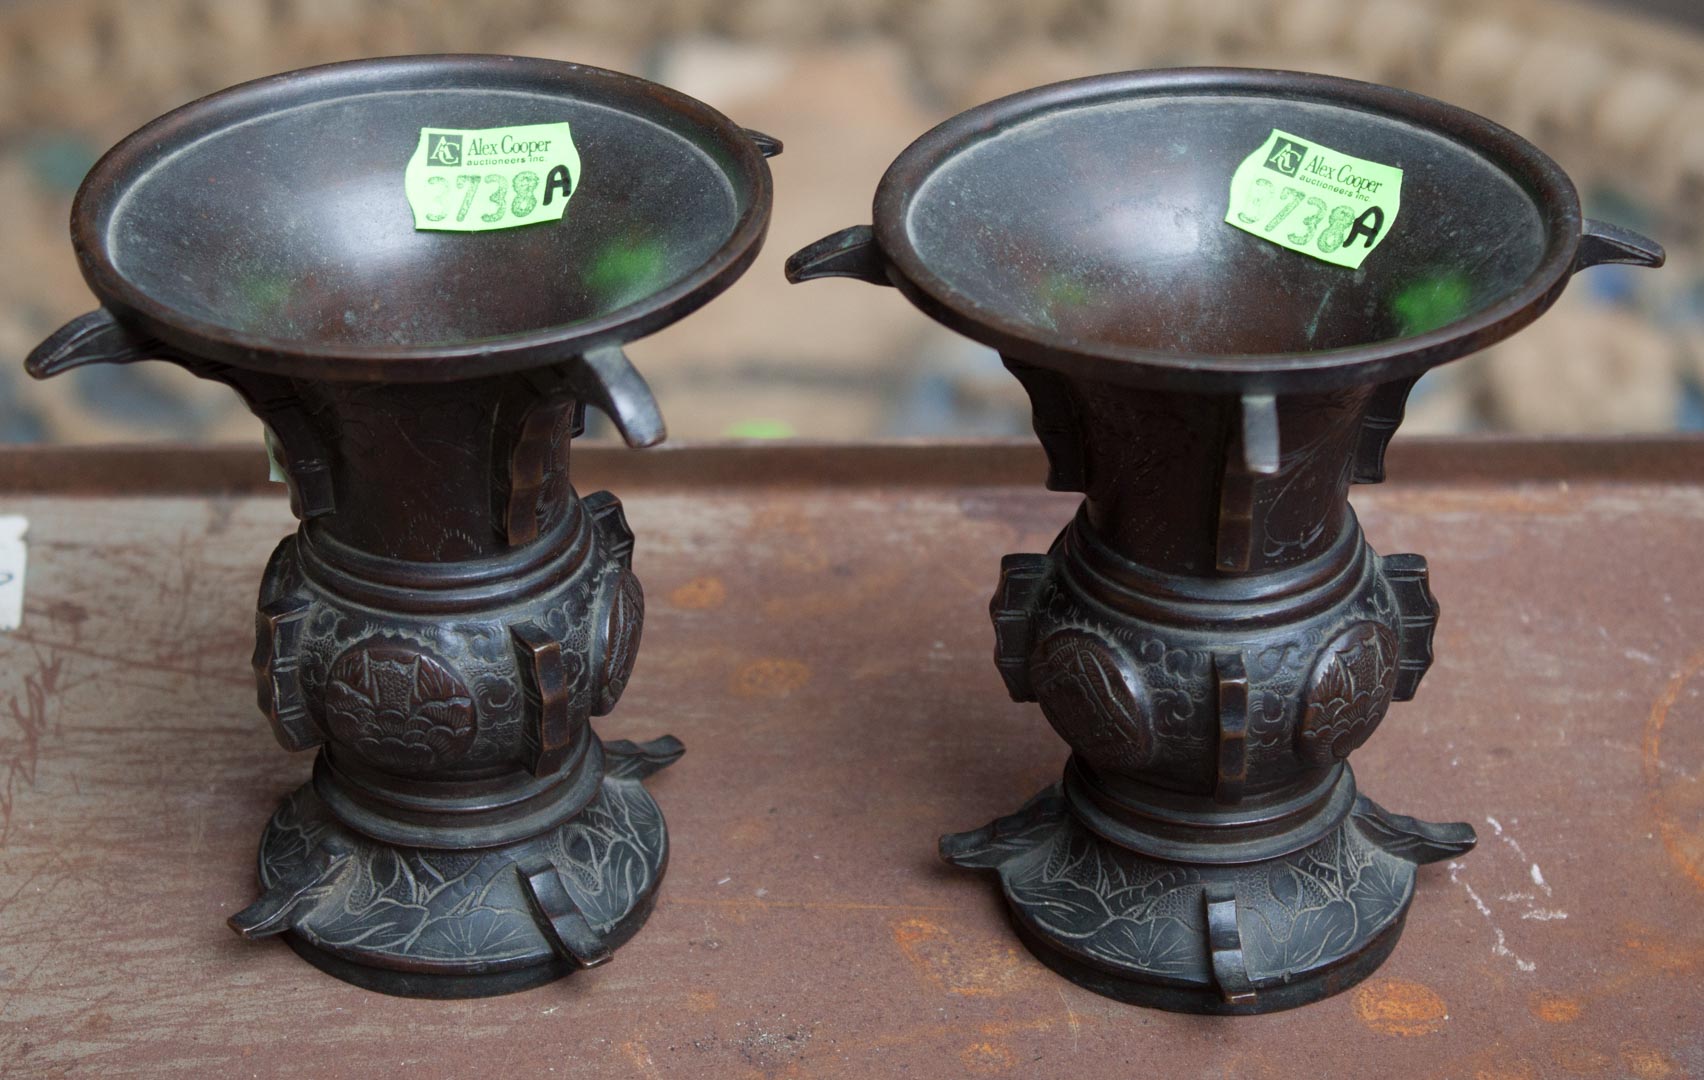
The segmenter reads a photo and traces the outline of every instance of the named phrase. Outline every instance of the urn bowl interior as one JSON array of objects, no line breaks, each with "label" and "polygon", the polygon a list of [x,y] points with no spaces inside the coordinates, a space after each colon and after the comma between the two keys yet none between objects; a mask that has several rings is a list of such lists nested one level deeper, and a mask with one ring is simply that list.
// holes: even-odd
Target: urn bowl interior
[{"label": "urn bowl interior", "polygon": [[[950,120],[906,150],[886,176],[877,197],[877,237],[900,271],[967,332],[1011,348],[1124,357],[1151,365],[1231,366],[1234,358],[1257,359],[1244,367],[1281,370],[1298,357],[1383,344],[1387,351],[1529,302],[1561,281],[1580,228],[1577,196],[1561,170],[1523,140],[1470,113],[1413,94],[1327,77],[1227,69],[1182,69],[1079,80],[1003,99]],[[1232,174],[1275,128],[1348,155],[1402,168],[1401,207],[1387,234],[1358,269],[1347,269],[1280,246],[1225,223]]]},{"label": "urn bowl interior", "polygon": [[[751,138],[707,105],[637,78],[571,64],[503,57],[401,57],[333,65],[246,84],[184,107],[142,128],[99,163],[81,193],[72,228],[95,292],[166,324],[253,347],[359,356],[365,351],[404,353],[532,334],[567,335],[653,317],[662,308],[744,268],[760,242],[769,202],[768,170]],[[417,231],[402,181],[422,127],[481,128],[568,121],[584,170],[562,221],[477,233]]]}]

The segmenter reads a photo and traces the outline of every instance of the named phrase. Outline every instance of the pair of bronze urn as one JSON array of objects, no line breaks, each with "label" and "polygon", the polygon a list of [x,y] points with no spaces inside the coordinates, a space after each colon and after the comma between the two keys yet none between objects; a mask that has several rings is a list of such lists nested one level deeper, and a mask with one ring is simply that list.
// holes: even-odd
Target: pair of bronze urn
[{"label": "pair of bronze urn", "polygon": [[[997,349],[1030,394],[1053,488],[1086,495],[1050,552],[1006,556],[992,606],[998,668],[1014,700],[1035,701],[1073,751],[1063,779],[1005,819],[940,841],[948,862],[997,871],[1021,937],[1046,964],[1101,994],[1182,1011],[1259,1012],[1305,1003],[1352,985],[1393,948],[1414,892],[1415,865],[1471,848],[1473,829],[1392,815],[1358,792],[1346,758],[1426,673],[1437,611],[1421,556],[1374,554],[1346,499],[1350,484],[1380,481],[1384,451],[1419,374],[1516,331],[1545,311],[1575,271],[1604,261],[1660,265],[1660,247],[1584,217],[1569,179],[1533,146],[1486,120],[1406,91],[1286,72],[1203,69],[1129,73],[1044,87],[968,111],[923,136],[891,166],[875,195],[874,221],[809,246],[786,265],[791,281],[838,274],[894,287],[936,320]],[[749,268],[765,235],[777,143],[666,87],[591,67],[511,57],[437,56],[333,64],[239,86],[168,113],[115,146],[86,179],[72,212],[73,245],[102,307],[52,335],[27,360],[32,375],[157,357],[231,386],[268,425],[301,527],[276,549],[262,577],[254,658],[260,705],[286,750],[320,747],[311,782],[290,796],[265,829],[258,863],[262,897],[230,921],[247,938],[282,934],[301,955],[340,978],[386,992],[449,998],[514,991],[608,959],[650,913],[669,855],[663,816],[640,781],[682,754],[677,740],[602,743],[588,721],[613,709],[635,665],[645,605],[619,500],[572,489],[568,458],[589,404],[639,448],[665,437],[657,405],[621,345],[691,313]],[[1276,128],[1401,167],[1404,221],[1357,270],[1287,251],[1224,222],[1231,171]],[[481,234],[415,230],[400,178],[422,130],[566,122],[571,123],[585,172],[563,221]]]}]

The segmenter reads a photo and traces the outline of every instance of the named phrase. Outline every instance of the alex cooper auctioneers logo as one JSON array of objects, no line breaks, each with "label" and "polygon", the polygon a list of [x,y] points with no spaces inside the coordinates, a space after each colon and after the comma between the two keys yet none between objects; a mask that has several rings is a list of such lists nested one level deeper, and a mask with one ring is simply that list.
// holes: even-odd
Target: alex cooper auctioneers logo
[{"label": "alex cooper auctioneers logo", "polygon": [[562,221],[568,201],[580,183],[581,162],[568,121],[479,129],[421,128],[402,174],[402,191],[414,215],[414,228],[450,232],[475,232]]},{"label": "alex cooper auctioneers logo", "polygon": [[1288,249],[1343,268],[1357,269],[1394,226],[1401,203],[1402,168],[1361,158],[1274,129],[1240,161],[1231,178],[1224,223]]},{"label": "alex cooper auctioneers logo", "polygon": [[1309,149],[1307,145],[1280,137],[1264,164],[1268,168],[1287,176],[1294,177],[1307,154]]},{"label": "alex cooper auctioneers logo", "polygon": [[462,162],[463,138],[461,134],[430,133],[427,152],[427,163],[432,166],[459,166]]}]

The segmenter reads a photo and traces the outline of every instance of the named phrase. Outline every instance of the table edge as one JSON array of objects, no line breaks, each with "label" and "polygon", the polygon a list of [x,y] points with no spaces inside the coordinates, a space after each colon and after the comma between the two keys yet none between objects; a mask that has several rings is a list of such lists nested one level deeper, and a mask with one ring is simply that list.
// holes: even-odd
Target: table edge
[{"label": "table edge", "polygon": [[[677,444],[639,453],[608,443],[577,444],[572,452],[578,486],[673,488],[732,487],[1041,487],[1046,466],[1040,447],[1027,438],[966,441],[911,440],[867,443],[785,442],[725,442]],[[1548,437],[1498,436],[1398,438],[1389,449],[1389,482],[1398,485],[1462,485],[1576,481],[1690,484],[1704,482],[1704,433],[1645,437]],[[0,448],[0,496],[184,496],[284,494],[282,487],[269,483],[264,449],[250,445],[123,444],[95,446],[13,446]]]}]

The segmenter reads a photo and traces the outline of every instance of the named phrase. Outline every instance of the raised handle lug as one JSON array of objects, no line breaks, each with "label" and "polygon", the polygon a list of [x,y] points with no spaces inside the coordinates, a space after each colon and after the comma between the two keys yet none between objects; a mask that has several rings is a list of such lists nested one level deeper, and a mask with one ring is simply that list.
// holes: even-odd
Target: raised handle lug
[{"label": "raised handle lug", "polygon": [[223,365],[199,362],[179,364],[196,375],[232,387],[274,436],[275,451],[287,478],[292,514],[302,521],[327,515],[336,511],[330,453],[289,379],[275,375],[252,372]]},{"label": "raised handle lug", "polygon": [[1275,396],[1270,394],[1243,394],[1240,400],[1239,431],[1243,469],[1252,474],[1266,476],[1277,474],[1281,464],[1280,429]]},{"label": "raised handle lug", "polygon": [[1257,990],[1249,973],[1240,933],[1235,886],[1231,882],[1214,881],[1204,885],[1202,895],[1212,972],[1216,987],[1226,1005],[1254,1007],[1258,1001]]},{"label": "raised handle lug", "polygon": [[826,277],[849,277],[877,285],[891,285],[886,258],[880,251],[871,226],[861,225],[841,230],[798,251],[789,258],[785,265],[786,280],[795,283]]},{"label": "raised handle lug", "polygon": [[1021,702],[1036,700],[1029,672],[1035,603],[1051,571],[1051,558],[1046,555],[1025,553],[1005,555],[1002,560],[1000,580],[989,608],[995,631],[995,662],[1012,699]]},{"label": "raised handle lug", "polygon": [[1217,803],[1231,805],[1241,803],[1248,778],[1248,739],[1250,712],[1250,684],[1242,654],[1235,652],[1214,653],[1213,666],[1217,688],[1218,738],[1217,776],[1214,797]]},{"label": "raised handle lug", "polygon": [[510,634],[515,646],[523,693],[537,722],[528,741],[530,760],[526,763],[535,776],[546,776],[559,770],[567,760],[578,731],[588,719],[584,713],[576,714],[570,665],[584,666],[578,657],[565,654],[561,642],[535,621],[528,620],[510,625]]},{"label": "raised handle lug", "polygon": [[547,859],[539,858],[518,865],[516,869],[540,927],[553,950],[563,958],[581,967],[599,966],[613,958],[612,950],[567,890],[555,865]]},{"label": "raised handle lug", "polygon": [[157,340],[121,324],[104,307],[75,318],[54,332],[29,354],[25,362],[25,371],[34,378],[45,379],[69,370],[93,364],[127,364],[164,355],[164,346]]},{"label": "raised handle lug", "polygon": [[566,500],[559,495],[566,486],[567,443],[582,433],[584,420],[584,402],[557,396],[547,396],[533,403],[526,411],[508,459],[503,521],[506,540],[513,547],[533,542],[558,522]]},{"label": "raised handle lug", "polygon": [[1417,376],[1384,383],[1375,388],[1362,421],[1361,431],[1353,462],[1352,481],[1358,484],[1381,483],[1385,478],[1385,459],[1389,443],[1404,418],[1407,398],[1418,380]]},{"label": "raised handle lug", "polygon": [[1281,442],[1276,397],[1265,394],[1244,394],[1236,404],[1234,434],[1225,444],[1216,537],[1216,567],[1223,572],[1241,573],[1249,569],[1253,560],[1257,525],[1256,517],[1260,479],[1278,473],[1281,467]]},{"label": "raised handle lug", "polygon": [[93,363],[126,364],[151,359],[170,361],[199,377],[225,384],[235,391],[273,433],[289,486],[292,512],[304,520],[333,513],[335,507],[328,452],[302,408],[291,381],[285,377],[237,369],[225,364],[183,357],[156,339],[124,325],[103,308],[75,318],[42,342],[26,359],[26,371],[35,378],[46,378]]},{"label": "raised handle lug", "polygon": [[775,137],[753,129],[748,128],[743,131],[756,145],[763,158],[773,158],[781,155],[784,148],[783,142]]},{"label": "raised handle lug", "polygon": [[1003,363],[1024,388],[1032,403],[1032,427],[1046,454],[1049,469],[1045,487],[1055,491],[1084,491],[1087,484],[1087,461],[1077,417],[1077,408],[1068,380],[1055,372],[1026,364],[1004,356]]},{"label": "raised handle lug", "polygon": [[563,371],[567,388],[575,397],[607,414],[630,447],[643,448],[658,444],[666,438],[666,426],[648,384],[617,344],[591,349]]},{"label": "raised handle lug", "polygon": [[258,704],[282,748],[292,752],[310,749],[323,743],[326,736],[309,715],[300,681],[299,656],[302,626],[311,606],[305,598],[291,596],[276,600],[259,608],[256,620],[256,643],[252,661],[256,679]]},{"label": "raised handle lug", "polygon": [[586,512],[590,514],[594,526],[597,530],[605,550],[625,568],[630,568],[634,543],[634,535],[626,520],[622,505],[618,497],[607,491],[598,491],[583,497],[582,504]]},{"label": "raised handle lug", "polygon": [[1392,697],[1394,701],[1409,701],[1415,694],[1421,680],[1433,662],[1433,637],[1439,611],[1437,601],[1429,589],[1427,561],[1418,554],[1395,554],[1382,557],[1383,571],[1395,594],[1398,610],[1398,671]]},{"label": "raised handle lug", "polygon": [[1573,268],[1574,273],[1593,266],[1604,264],[1624,264],[1655,268],[1661,267],[1666,261],[1666,253],[1660,244],[1632,230],[1587,218],[1584,225]]}]

